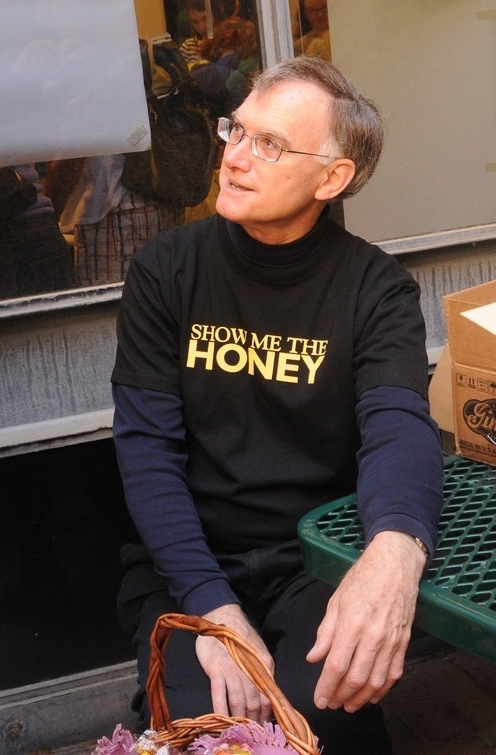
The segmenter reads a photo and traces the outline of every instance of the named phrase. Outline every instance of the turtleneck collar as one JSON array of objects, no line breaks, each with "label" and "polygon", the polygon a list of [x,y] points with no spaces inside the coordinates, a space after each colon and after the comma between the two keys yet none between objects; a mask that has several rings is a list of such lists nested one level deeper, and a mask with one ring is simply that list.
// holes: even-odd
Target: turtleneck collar
[{"label": "turtleneck collar", "polygon": [[257,241],[253,238],[238,224],[231,221],[225,221],[229,236],[237,251],[249,261],[257,265],[268,268],[287,268],[302,262],[311,256],[318,248],[329,230],[330,216],[329,207],[325,207],[313,228],[304,236],[286,244],[272,245]]}]

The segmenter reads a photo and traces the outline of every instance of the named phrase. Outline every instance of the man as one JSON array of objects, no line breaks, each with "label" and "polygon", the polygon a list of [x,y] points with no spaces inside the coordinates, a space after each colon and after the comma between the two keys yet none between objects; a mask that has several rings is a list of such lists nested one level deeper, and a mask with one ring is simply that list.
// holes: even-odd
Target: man
[{"label": "man", "polygon": [[[143,686],[148,673],[148,637],[159,614],[176,610],[226,624],[246,638],[274,670],[278,685],[307,720],[326,751],[336,754],[390,753],[390,744],[378,702],[401,675],[420,578],[434,545],[442,494],[442,459],[437,428],[428,415],[424,324],[418,303],[418,286],[394,259],[330,221],[328,202],[355,194],[372,174],[382,149],[383,127],[379,113],[332,65],[318,58],[299,57],[264,72],[232,118],[219,120],[219,135],[226,141],[216,215],[158,237],[134,257],[124,289],[118,324],[119,347],[113,378],[116,410],[114,436],[129,508],[150,557],[137,545],[124,550],[125,575],[120,597],[121,618],[133,634],[137,645],[140,689],[133,704],[140,713],[138,731],[148,724]],[[265,720],[271,716],[267,700],[252,687],[218,641],[175,632],[167,653],[167,695],[173,718],[196,716],[211,710]],[[368,546],[335,592],[306,573],[301,562],[295,524],[307,510],[355,490]]]}]

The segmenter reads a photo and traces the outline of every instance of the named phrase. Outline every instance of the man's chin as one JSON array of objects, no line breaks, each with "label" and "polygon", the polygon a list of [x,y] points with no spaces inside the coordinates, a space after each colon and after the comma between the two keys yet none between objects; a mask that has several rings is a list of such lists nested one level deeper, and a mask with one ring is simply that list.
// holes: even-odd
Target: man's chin
[{"label": "man's chin", "polygon": [[239,207],[231,200],[229,201],[222,197],[222,191],[218,197],[216,203],[216,212],[227,220],[230,220],[234,222],[241,222],[243,215]]}]

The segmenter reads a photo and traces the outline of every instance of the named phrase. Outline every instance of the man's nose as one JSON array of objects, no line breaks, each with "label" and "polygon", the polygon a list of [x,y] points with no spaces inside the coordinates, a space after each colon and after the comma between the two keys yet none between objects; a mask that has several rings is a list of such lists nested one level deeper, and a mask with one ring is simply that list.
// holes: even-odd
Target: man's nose
[{"label": "man's nose", "polygon": [[252,139],[247,134],[243,134],[241,140],[235,144],[226,143],[226,148],[224,154],[224,159],[228,158],[227,162],[233,161],[234,162],[245,159],[250,159],[254,156]]}]

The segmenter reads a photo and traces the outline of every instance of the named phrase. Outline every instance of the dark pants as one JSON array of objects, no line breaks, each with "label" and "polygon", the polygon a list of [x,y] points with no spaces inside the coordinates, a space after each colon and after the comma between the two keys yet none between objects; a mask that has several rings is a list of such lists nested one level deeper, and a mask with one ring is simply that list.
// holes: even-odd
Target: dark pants
[{"label": "dark pants", "polygon": [[[237,555],[216,555],[247,615],[258,629],[274,659],[276,682],[295,708],[303,715],[329,755],[390,755],[391,747],[380,706],[369,704],[351,715],[343,710],[318,710],[313,703],[314,689],[321,670],[321,664],[309,664],[304,657],[315,641],[317,627],[324,615],[331,591],[329,586],[311,577],[302,566],[298,540],[283,546],[260,549]],[[173,631],[166,655],[166,694],[172,718],[194,717],[211,712],[210,683],[196,657],[194,634],[179,630]],[[120,595],[120,613],[129,627],[129,612],[134,605],[135,621],[134,640],[137,652],[139,689],[134,698],[132,706],[138,713],[137,730],[142,731],[148,726],[149,714],[145,692],[149,661],[149,637],[159,615],[178,611],[177,605],[165,588],[140,597],[135,593],[138,582],[144,585],[145,570],[142,564],[134,567],[143,571],[138,581],[132,568],[125,576]],[[157,587],[156,576],[149,575]]]}]

